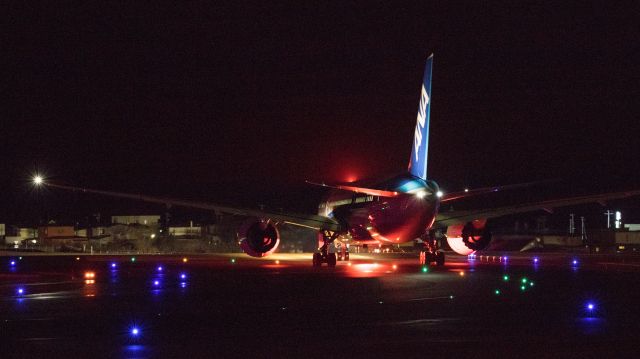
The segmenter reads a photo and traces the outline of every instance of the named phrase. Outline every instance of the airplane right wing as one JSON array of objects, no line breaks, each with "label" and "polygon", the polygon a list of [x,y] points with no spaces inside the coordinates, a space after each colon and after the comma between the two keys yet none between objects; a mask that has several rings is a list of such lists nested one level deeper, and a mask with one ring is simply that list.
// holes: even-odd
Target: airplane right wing
[{"label": "airplane right wing", "polygon": [[464,224],[480,218],[484,219],[488,219],[500,217],[507,215],[530,212],[538,210],[544,210],[551,213],[554,208],[593,203],[600,203],[604,205],[607,201],[627,198],[629,197],[640,196],[640,190],[633,190],[631,191],[617,192],[557,199],[508,206],[495,208],[487,208],[472,210],[444,212],[439,213],[437,217],[434,226],[445,227],[458,224]]}]

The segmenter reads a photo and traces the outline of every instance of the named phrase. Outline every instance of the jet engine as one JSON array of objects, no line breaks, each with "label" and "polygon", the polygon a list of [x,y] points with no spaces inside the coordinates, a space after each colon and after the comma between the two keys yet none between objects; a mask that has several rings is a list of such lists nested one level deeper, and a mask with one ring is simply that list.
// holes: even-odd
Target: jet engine
[{"label": "jet engine", "polygon": [[477,219],[462,225],[463,224],[449,226],[447,230],[447,242],[453,251],[462,255],[468,255],[476,251],[487,248],[491,240],[491,233],[487,225],[487,219]]},{"label": "jet engine", "polygon": [[264,257],[269,255],[277,249],[280,241],[280,236],[277,228],[269,219],[251,218],[245,221],[238,231],[237,236],[241,249],[247,254],[253,257]]}]

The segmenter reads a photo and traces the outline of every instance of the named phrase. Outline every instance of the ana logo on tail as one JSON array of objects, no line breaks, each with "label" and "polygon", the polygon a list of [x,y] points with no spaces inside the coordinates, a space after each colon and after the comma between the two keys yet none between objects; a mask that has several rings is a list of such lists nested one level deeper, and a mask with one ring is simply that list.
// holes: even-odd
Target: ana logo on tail
[{"label": "ana logo on tail", "polygon": [[415,130],[414,139],[414,146],[415,158],[416,164],[419,160],[419,150],[422,144],[422,138],[425,126],[426,120],[426,107],[429,102],[429,97],[425,88],[423,84],[421,91],[421,96],[419,106],[419,110],[417,116],[417,122]]},{"label": "ana logo on tail", "polygon": [[431,84],[431,79],[433,56],[432,54],[427,60],[420,93],[419,106],[417,116],[417,121],[414,134],[414,139],[411,157],[409,163],[409,171],[412,175],[427,180],[427,164],[428,150],[430,106]]}]

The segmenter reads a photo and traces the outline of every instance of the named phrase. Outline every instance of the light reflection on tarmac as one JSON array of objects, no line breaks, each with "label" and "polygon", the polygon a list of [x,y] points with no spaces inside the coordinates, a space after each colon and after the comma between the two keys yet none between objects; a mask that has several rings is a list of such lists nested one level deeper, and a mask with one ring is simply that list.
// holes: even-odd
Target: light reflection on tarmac
[{"label": "light reflection on tarmac", "polygon": [[[635,258],[557,254],[521,255],[496,260],[501,254],[473,258],[449,256],[446,267],[423,267],[418,264],[417,255],[351,255],[351,262],[340,262],[336,268],[312,268],[309,254],[279,254],[265,259],[253,259],[239,254],[187,256],[136,255],[135,262],[128,256],[50,256],[24,256],[14,268],[3,267],[0,271],[0,310],[3,338],[3,357],[69,356],[116,357],[213,357],[238,356],[249,357],[349,356],[353,357],[426,356],[485,356],[506,355],[554,357],[606,354],[614,347],[620,356],[635,353],[635,336],[638,331],[640,292],[635,290],[640,283]],[[318,346],[329,349],[329,354],[319,355]],[[1,264],[16,257],[0,257]],[[585,303],[595,303],[591,310]]]}]

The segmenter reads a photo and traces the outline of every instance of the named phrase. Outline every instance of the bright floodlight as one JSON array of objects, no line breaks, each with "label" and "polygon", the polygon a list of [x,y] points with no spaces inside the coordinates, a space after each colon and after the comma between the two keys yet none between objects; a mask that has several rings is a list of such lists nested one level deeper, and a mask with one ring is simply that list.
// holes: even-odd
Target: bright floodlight
[{"label": "bright floodlight", "polygon": [[426,196],[427,192],[425,191],[419,191],[416,193],[416,197],[420,198],[424,198]]},{"label": "bright floodlight", "polygon": [[33,183],[36,185],[41,185],[43,182],[43,178],[39,175],[35,175],[33,179]]},{"label": "bright floodlight", "polygon": [[443,196],[443,192],[441,191],[437,191],[436,194],[437,197],[440,198]]}]

